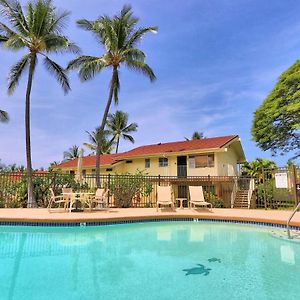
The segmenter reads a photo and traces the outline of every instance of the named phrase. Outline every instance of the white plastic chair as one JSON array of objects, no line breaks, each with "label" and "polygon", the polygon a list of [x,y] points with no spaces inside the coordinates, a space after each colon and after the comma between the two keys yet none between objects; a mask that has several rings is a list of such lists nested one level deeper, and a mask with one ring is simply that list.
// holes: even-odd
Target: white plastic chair
[{"label": "white plastic chair", "polygon": [[193,208],[193,204],[195,209],[196,206],[206,206],[206,207],[210,206],[210,210],[212,211],[212,204],[208,202],[205,201],[204,197],[203,190],[202,186],[189,186],[190,199],[189,203],[189,207],[192,208]]},{"label": "white plastic chair", "polygon": [[159,205],[163,205],[167,206],[172,205],[170,206],[174,209],[173,195],[172,188],[171,186],[157,186],[157,212],[159,208]]},{"label": "white plastic chair", "polygon": [[48,211],[51,212],[52,206],[53,204],[57,204],[59,209],[60,207],[61,204],[65,205],[63,207],[65,211],[68,205],[69,201],[70,200],[63,195],[61,195],[55,196],[54,192],[52,188],[50,188],[50,200],[48,206]]}]

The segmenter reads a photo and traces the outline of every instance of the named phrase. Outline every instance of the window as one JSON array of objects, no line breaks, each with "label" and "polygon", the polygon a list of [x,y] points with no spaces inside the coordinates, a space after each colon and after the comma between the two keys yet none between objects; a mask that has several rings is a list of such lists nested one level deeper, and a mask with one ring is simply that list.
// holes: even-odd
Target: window
[{"label": "window", "polygon": [[107,168],[106,171],[108,172],[112,171],[112,168]]},{"label": "window", "polygon": [[208,154],[210,155],[203,155],[189,156],[189,168],[197,168],[210,167],[214,167],[214,155],[212,154]]},{"label": "window", "polygon": [[86,170],[82,170],[82,176],[86,176]]},{"label": "window", "polygon": [[92,175],[95,175],[96,174],[96,170],[94,169],[92,169]]},{"label": "window", "polygon": [[168,165],[168,158],[162,157],[164,158],[159,158],[159,167],[167,167]]},{"label": "window", "polygon": [[70,172],[70,175],[74,175],[75,173],[74,169],[73,171],[72,169]]},{"label": "window", "polygon": [[132,160],[126,160],[126,162],[127,164],[132,163]]},{"label": "window", "polygon": [[145,168],[150,168],[150,159],[145,159]]}]

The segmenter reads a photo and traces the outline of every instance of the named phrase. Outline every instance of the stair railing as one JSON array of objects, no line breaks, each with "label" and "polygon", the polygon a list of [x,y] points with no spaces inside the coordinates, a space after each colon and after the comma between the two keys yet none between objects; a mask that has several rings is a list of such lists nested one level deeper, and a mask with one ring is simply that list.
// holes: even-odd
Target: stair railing
[{"label": "stair railing", "polygon": [[252,196],[253,192],[255,188],[255,186],[254,179],[251,178],[249,183],[248,196],[247,195],[248,199],[247,197],[248,203],[248,209],[250,209]]},{"label": "stair railing", "polygon": [[300,206],[300,202],[299,202],[296,207],[293,211],[289,218],[288,217],[287,226],[287,234],[289,239],[291,239],[292,238],[290,232],[290,223],[292,219],[298,210],[299,210]]},{"label": "stair railing", "polygon": [[234,208],[234,206],[237,190],[237,178],[234,178],[234,182],[233,189],[231,195],[231,208]]}]

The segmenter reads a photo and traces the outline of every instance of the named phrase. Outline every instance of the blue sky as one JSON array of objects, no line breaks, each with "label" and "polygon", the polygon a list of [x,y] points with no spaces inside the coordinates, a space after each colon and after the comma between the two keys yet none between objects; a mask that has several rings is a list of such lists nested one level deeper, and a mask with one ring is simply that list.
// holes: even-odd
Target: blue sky
[{"label": "blue sky", "polygon": [[[295,0],[277,0],[269,1],[247,0],[194,0],[178,1],[139,0],[127,2],[112,0],[88,0],[84,2],[76,0],[54,0],[55,5],[60,9],[72,11],[65,33],[82,48],[83,55],[100,55],[103,50],[89,33],[76,27],[75,21],[81,18],[94,19],[103,14],[111,15],[119,11],[125,2],[131,4],[135,14],[141,18],[141,25],[152,25],[160,27],[157,35],[150,34],[143,39],[140,46],[147,54],[147,62],[155,71],[157,78],[156,83],[151,83],[141,75],[121,69],[121,84],[120,103],[118,107],[112,106],[112,112],[118,109],[128,112],[132,122],[137,122],[140,127],[135,135],[136,145],[122,142],[119,150],[124,151],[138,145],[181,140],[186,136],[191,136],[194,130],[202,131],[206,137],[236,134],[240,135],[248,161],[258,157],[271,158],[271,153],[260,151],[251,140],[250,132],[253,113],[273,87],[279,75],[300,57],[300,2]],[[108,93],[109,71],[104,72],[91,81],[82,83],[78,80],[76,73],[69,74],[72,90],[66,97],[54,79],[44,69],[41,62],[34,79],[32,98],[32,154],[34,167],[48,166],[50,162],[62,159],[62,153],[74,144],[80,145],[88,140],[85,130],[91,131],[99,124]],[[24,103],[26,76],[12,97],[6,94],[7,77],[10,66],[21,57],[22,52],[11,53],[0,48],[0,108],[9,111],[11,119],[10,123],[0,126],[0,157],[3,163],[25,164],[24,111]],[[51,56],[64,66],[73,56],[65,55],[59,57]],[[283,165],[291,155],[273,158],[278,164]]]}]

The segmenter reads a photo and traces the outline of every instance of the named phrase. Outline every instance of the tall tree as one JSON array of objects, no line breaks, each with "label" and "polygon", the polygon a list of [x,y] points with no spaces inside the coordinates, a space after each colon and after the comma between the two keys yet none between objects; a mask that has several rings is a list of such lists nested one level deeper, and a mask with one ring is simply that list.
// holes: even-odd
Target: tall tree
[{"label": "tall tree", "polygon": [[275,155],[279,153],[282,154],[289,152],[295,153],[295,158],[300,156],[300,103],[299,99],[300,91],[300,59],[297,62],[281,74],[274,88],[254,114],[254,117],[252,127],[252,133],[253,139],[262,150],[270,150]]},{"label": "tall tree", "polygon": [[0,110],[0,122],[8,122],[9,118],[8,113],[6,111]]},{"label": "tall tree", "polygon": [[[87,135],[88,133],[89,143],[84,143],[83,145],[93,151],[97,151],[98,144],[100,144],[100,153],[103,154],[109,154],[113,151],[114,145],[113,147],[114,142],[112,138],[111,140],[109,137],[109,133],[106,129],[103,134],[102,137],[100,135],[100,130],[98,126],[93,132],[86,131]],[[100,137],[101,138],[101,142],[100,139]]]},{"label": "tall tree", "polygon": [[68,51],[78,53],[78,48],[63,35],[63,30],[68,12],[57,13],[55,8],[52,4],[52,0],[43,0],[29,1],[24,9],[24,11],[19,1],[0,0],[1,9],[1,13],[11,25],[10,27],[0,21],[0,40],[4,45],[4,47],[13,50],[25,50],[26,54],[11,68],[9,77],[8,92],[12,95],[22,76],[28,68],[28,73],[25,104],[25,124],[26,146],[27,177],[28,195],[28,207],[35,207],[36,203],[33,192],[31,151],[30,120],[30,103],[32,84],[37,64],[38,55],[42,57],[46,69],[56,78],[66,94],[70,90],[70,86],[67,77],[63,68],[48,57],[48,53],[58,53]]},{"label": "tall tree", "polygon": [[[142,27],[136,28],[139,19],[133,16],[132,11],[130,6],[124,6],[120,13],[114,17],[102,16],[94,21],[89,21],[85,19],[77,21],[79,27],[94,34],[96,38],[105,49],[105,53],[100,56],[81,56],[71,61],[68,66],[68,69],[79,69],[79,78],[84,81],[92,79],[98,73],[107,68],[112,69],[112,77],[110,83],[109,94],[103,115],[100,127],[100,136],[103,134],[112,100],[117,104],[120,87],[119,72],[121,65],[125,65],[128,69],[138,71],[145,75],[153,82],[156,78],[153,71],[145,62],[145,53],[136,47],[145,34],[150,32],[155,33],[158,27]],[[97,185],[100,186],[100,180],[99,176],[100,170],[100,158],[101,146],[99,143],[96,153],[96,171]]]},{"label": "tall tree", "polygon": [[204,136],[203,132],[195,131],[192,136],[191,139],[186,137],[185,138],[186,141],[201,139],[205,138],[204,137]]},{"label": "tall tree", "polygon": [[79,157],[80,151],[79,147],[76,145],[74,145],[71,147],[66,151],[64,151],[63,156],[64,161],[68,161]]},{"label": "tall tree", "polygon": [[122,138],[127,141],[129,141],[133,144],[135,142],[134,138],[130,134],[137,131],[138,126],[137,123],[132,123],[128,124],[128,113],[126,113],[122,111],[117,111],[113,114],[108,114],[107,127],[108,131],[112,134],[114,142],[115,140],[116,142],[116,153],[118,153],[120,138]]}]

